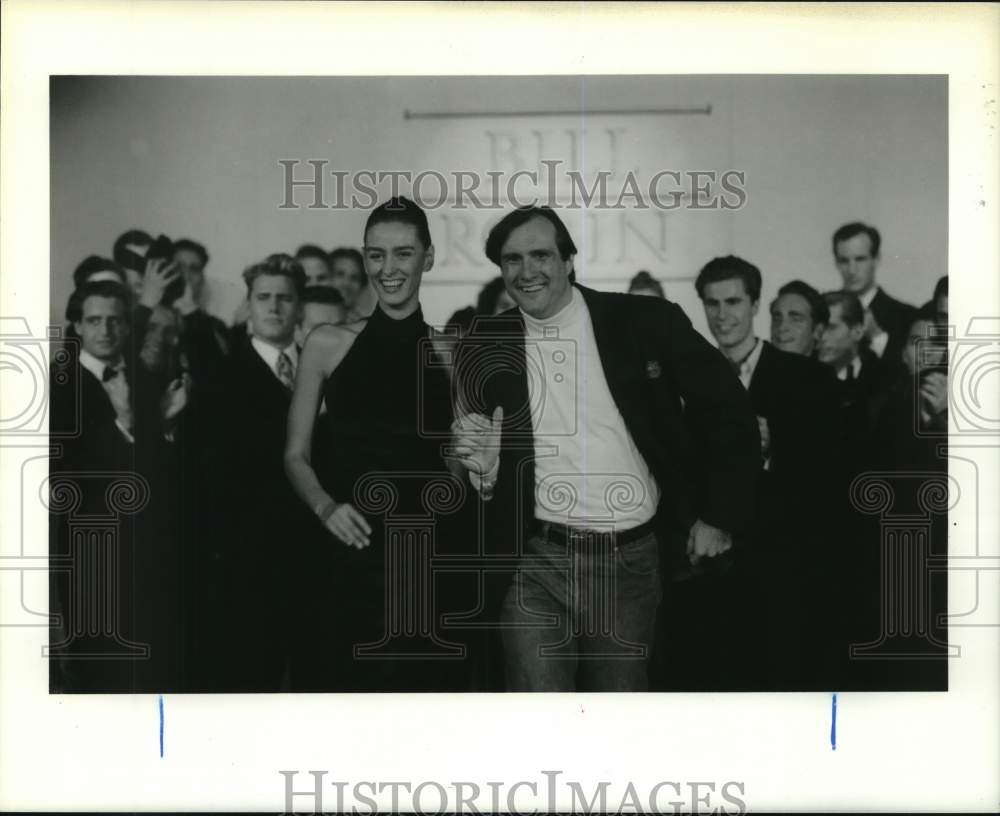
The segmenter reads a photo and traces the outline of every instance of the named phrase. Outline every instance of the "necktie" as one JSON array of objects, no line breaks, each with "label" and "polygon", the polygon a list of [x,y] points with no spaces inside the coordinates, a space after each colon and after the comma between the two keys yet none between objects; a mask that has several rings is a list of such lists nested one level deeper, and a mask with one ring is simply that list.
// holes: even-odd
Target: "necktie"
[{"label": "necktie", "polygon": [[117,369],[112,366],[108,365],[104,368],[102,375],[102,381],[106,383],[115,378],[119,373]]},{"label": "necktie", "polygon": [[294,384],[294,372],[291,360],[284,351],[279,356],[277,366],[277,375],[282,384],[289,389],[292,389]]}]

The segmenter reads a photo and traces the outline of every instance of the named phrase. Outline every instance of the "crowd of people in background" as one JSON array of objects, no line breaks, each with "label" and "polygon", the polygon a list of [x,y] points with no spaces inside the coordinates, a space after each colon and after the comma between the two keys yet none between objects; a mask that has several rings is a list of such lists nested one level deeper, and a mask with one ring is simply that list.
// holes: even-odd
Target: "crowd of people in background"
[{"label": "crowd of people in background", "polygon": [[[202,243],[133,229],[121,234],[107,253],[88,256],[72,271],[74,290],[66,307],[66,356],[52,366],[52,477],[76,477],[83,498],[76,514],[107,515],[108,485],[123,473],[140,478],[149,500],[120,523],[112,612],[105,611],[102,648],[76,630],[89,590],[71,570],[53,570],[51,604],[63,623],[53,631],[52,689],[68,691],[299,691],[399,690],[367,682],[348,651],[358,628],[329,629],[330,619],[351,619],[354,609],[381,609],[382,598],[368,595],[365,571],[347,567],[327,525],[293,488],[285,472],[286,428],[307,338],[329,327],[368,339],[382,313],[363,297],[373,261],[356,248],[307,245],[263,258],[243,271],[246,298],[229,325],[202,307],[209,252]],[[734,254],[707,260],[694,283],[711,336],[752,403],[761,442],[756,520],[731,561],[673,572],[666,580],[649,688],[665,690],[776,690],[800,688],[944,688],[946,661],[852,661],[848,645],[878,642],[883,581],[878,521],[852,504],[850,486],[863,472],[947,472],[941,449],[948,427],[947,344],[948,284],[943,276],[919,308],[892,298],[877,282],[882,238],[875,227],[851,222],[833,232],[829,292],[799,280],[783,282],[769,305],[769,337],[754,332],[766,271]],[[338,451],[349,450],[335,429],[351,409],[325,390],[309,434],[313,469],[321,484],[336,484]],[[486,282],[475,304],[457,311],[433,338],[443,358],[457,350],[477,319],[518,311],[502,276]],[[413,690],[494,690],[503,684],[488,659],[438,664],[433,679],[412,682]],[[70,515],[52,510],[50,538],[53,558],[79,558]],[[349,387],[363,390],[397,364],[368,343],[372,370],[351,370]],[[643,269],[628,283],[630,295],[666,299],[671,285]],[[476,600],[457,589],[441,607],[457,613]],[[939,523],[931,546],[943,554],[946,533]],[[935,584],[934,612],[944,611],[943,590]],[[387,440],[365,437],[366,454]],[[147,656],[134,660],[138,643],[152,645]],[[379,634],[361,627],[368,641]]]}]

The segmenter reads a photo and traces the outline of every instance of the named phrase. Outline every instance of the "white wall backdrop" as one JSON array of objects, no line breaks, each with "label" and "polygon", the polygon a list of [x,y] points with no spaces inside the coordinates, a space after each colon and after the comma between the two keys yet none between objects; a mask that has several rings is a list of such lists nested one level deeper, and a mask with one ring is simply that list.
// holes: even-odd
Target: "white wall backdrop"
[{"label": "white wall backdrop", "polygon": [[[298,160],[296,179],[312,175],[308,160],[325,160],[324,203],[337,200],[333,171],[472,172],[538,170],[541,159],[558,160],[591,180],[598,170],[612,171],[608,187],[616,193],[629,169],[644,182],[660,170],[744,172],[745,204],[737,210],[638,209],[626,197],[624,209],[567,210],[564,215],[580,249],[578,278],[599,288],[620,289],[642,267],[666,282],[668,296],[683,305],[699,329],[705,326],[691,280],[703,263],[715,255],[738,254],[759,265],[764,275],[764,305],[783,282],[798,276],[823,290],[838,287],[829,240],[834,228],[852,219],[872,222],[883,234],[882,284],[893,294],[918,305],[928,299],[936,279],[947,272],[947,77],[737,76],[373,78],[54,77],[51,82],[51,319],[60,323],[74,267],[88,253],[109,255],[114,238],[129,227],[202,241],[210,250],[208,309],[229,321],[244,292],[238,276],[245,266],[273,251],[293,252],[300,243],[359,246],[366,211],[311,207],[311,191],[296,189],[297,209],[283,209],[285,172],[279,160]],[[483,233],[505,210],[458,210],[448,204],[430,214],[438,264],[425,281],[422,299],[428,321],[443,322],[455,309],[473,302],[481,285],[497,272],[482,255]],[[521,113],[516,115],[407,118],[406,113]],[[438,184],[430,178],[423,187],[424,197],[437,198]],[[766,307],[758,317],[758,331],[767,334]],[[682,108],[688,113],[639,113]],[[584,110],[587,116],[551,114]]]}]

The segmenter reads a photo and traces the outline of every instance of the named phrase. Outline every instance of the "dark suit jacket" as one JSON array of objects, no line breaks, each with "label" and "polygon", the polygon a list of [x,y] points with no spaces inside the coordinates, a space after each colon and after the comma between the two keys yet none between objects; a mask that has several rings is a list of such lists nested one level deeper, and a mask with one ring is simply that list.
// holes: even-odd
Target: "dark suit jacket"
[{"label": "dark suit jacket", "polygon": [[768,468],[761,474],[760,509],[755,543],[764,551],[799,555],[802,549],[813,544],[818,530],[825,528],[817,520],[829,520],[838,510],[837,500],[841,482],[840,449],[842,436],[837,384],[832,368],[809,358],[782,351],[765,342],[750,384],[749,393],[755,414],[767,420],[770,442]]},{"label": "dark suit jacket", "polygon": [[282,384],[246,338],[229,359],[212,413],[221,456],[216,460],[224,472],[219,476],[229,484],[229,498],[235,515],[253,517],[246,529],[258,540],[266,530],[278,529],[291,520],[299,517],[304,505],[294,492],[284,472],[284,452],[288,414],[292,392]]},{"label": "dark suit jacket", "polygon": [[916,311],[914,306],[897,300],[886,294],[884,290],[879,287],[870,305],[870,309],[876,321],[890,336],[882,358],[889,366],[894,367],[900,364],[902,351],[912,321]]},{"label": "dark suit jacket", "polygon": [[841,415],[841,426],[843,431],[844,457],[850,477],[871,466],[875,445],[875,430],[890,387],[898,370],[878,358],[871,350],[861,349],[860,354],[862,365],[858,378],[854,380],[837,381],[838,402]]},{"label": "dark suit jacket", "polygon": [[156,471],[163,457],[169,449],[163,437],[163,429],[156,414],[159,395],[152,392],[153,382],[141,371],[127,365],[123,373],[129,383],[133,414],[135,444],[128,442],[116,424],[116,413],[102,383],[79,363],[79,348],[77,342],[67,343],[50,370],[50,429],[51,441],[60,445],[61,451],[53,460],[52,471],[136,471],[148,476]]},{"label": "dark suit jacket", "polygon": [[750,384],[749,393],[755,414],[766,419],[771,437],[767,475],[774,487],[779,488],[782,501],[803,501],[809,504],[817,491],[816,481],[829,467],[839,445],[839,421],[837,383],[832,369],[810,358],[780,350],[763,340],[764,345]]},{"label": "dark suit jacket", "polygon": [[181,346],[188,358],[192,379],[201,388],[209,388],[222,376],[229,353],[229,330],[222,321],[200,309],[182,317]]},{"label": "dark suit jacket", "polygon": [[[116,425],[116,413],[99,379],[79,363],[76,344],[67,344],[64,356],[60,355],[51,367],[50,438],[57,451],[50,464],[50,477],[75,485],[81,504],[70,514],[53,514],[50,519],[50,555],[64,557],[71,552],[69,524],[88,514],[107,517],[117,511],[109,502],[109,488],[123,475],[139,477],[146,487],[137,488],[139,494],[146,492],[145,502],[132,514],[119,508],[114,561],[105,564],[116,569],[113,583],[101,589],[113,597],[118,635],[130,641],[150,645],[149,659],[134,661],[73,661],[68,670],[67,690],[89,692],[158,691],[184,691],[186,682],[187,618],[185,542],[176,535],[176,483],[172,444],[165,439],[157,412],[159,395],[140,371],[126,371],[133,407],[133,443],[128,441]],[[74,579],[63,571],[52,572],[52,603],[61,605],[67,631],[82,623],[71,618],[80,612],[81,604],[69,602]],[[73,648],[82,648],[85,642],[75,642]]]},{"label": "dark suit jacket", "polygon": [[[731,532],[747,531],[754,517],[760,456],[759,434],[748,396],[722,355],[694,330],[683,311],[670,301],[594,291],[579,285],[589,311],[604,372],[613,399],[639,451],[662,490],[658,519],[665,528],[684,537],[696,518]],[[524,322],[514,308],[495,318],[477,321],[460,348],[456,369],[463,410],[473,409],[490,415],[497,404],[504,407],[500,468],[490,511],[494,546],[499,554],[518,555],[525,533],[534,519],[534,445],[526,369]]]}]

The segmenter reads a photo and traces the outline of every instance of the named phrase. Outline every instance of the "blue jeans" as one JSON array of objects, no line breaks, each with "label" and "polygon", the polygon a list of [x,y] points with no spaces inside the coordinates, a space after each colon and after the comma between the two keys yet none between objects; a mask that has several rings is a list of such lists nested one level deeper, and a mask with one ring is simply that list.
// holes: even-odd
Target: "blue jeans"
[{"label": "blue jeans", "polygon": [[606,539],[557,541],[547,538],[547,525],[543,524],[539,533],[529,536],[525,551],[504,600],[501,614],[506,682],[508,691],[643,691],[648,689],[648,664],[653,644],[656,613],[662,594],[659,571],[659,545],[652,532],[621,546]]}]

